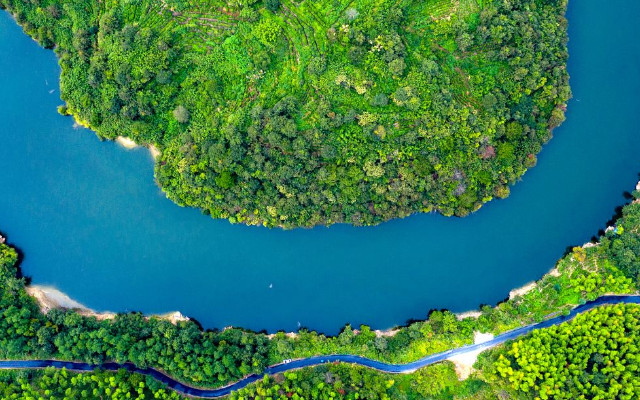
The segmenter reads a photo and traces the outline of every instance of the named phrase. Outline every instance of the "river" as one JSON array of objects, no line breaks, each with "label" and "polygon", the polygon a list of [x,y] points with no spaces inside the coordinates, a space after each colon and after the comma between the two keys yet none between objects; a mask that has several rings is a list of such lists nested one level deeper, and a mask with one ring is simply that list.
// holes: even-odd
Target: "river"
[{"label": "river", "polygon": [[236,225],[202,215],[198,210],[181,208],[165,198],[153,181],[153,161],[147,149],[126,150],[112,142],[102,142],[88,130],[72,126],[74,120],[57,115],[59,69],[53,52],[43,49],[26,36],[5,11],[0,16],[0,229],[24,254],[22,272],[35,283],[55,286],[83,304],[96,310],[162,312],[177,310],[198,320],[206,329],[233,325],[259,330],[295,330],[299,325],[334,334],[347,322],[387,328],[413,318],[422,320],[433,307],[462,311],[503,300],[511,289],[538,278],[552,267],[568,246],[583,244],[601,229],[625,200],[622,193],[633,190],[640,170],[640,100],[640,26],[635,19],[640,13],[640,2],[614,0],[605,6],[594,0],[571,1],[568,14],[570,22],[570,71],[573,94],[565,122],[539,156],[539,163],[514,186],[509,199],[491,202],[473,215],[460,219],[431,215],[416,215],[374,227],[358,228],[346,225],[286,231]]}]

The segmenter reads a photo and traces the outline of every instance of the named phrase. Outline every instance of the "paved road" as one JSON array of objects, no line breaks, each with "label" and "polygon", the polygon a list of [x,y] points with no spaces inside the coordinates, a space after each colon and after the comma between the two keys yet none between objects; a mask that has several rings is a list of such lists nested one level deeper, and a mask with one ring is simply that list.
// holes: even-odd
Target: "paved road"
[{"label": "paved road", "polygon": [[150,376],[164,383],[169,387],[182,394],[196,397],[211,398],[221,397],[240,389],[260,379],[266,374],[271,375],[304,367],[316,366],[322,364],[336,362],[355,364],[388,373],[409,373],[421,368],[447,359],[455,355],[459,355],[474,351],[487,349],[527,334],[534,330],[540,329],[560,324],[569,320],[581,313],[602,305],[609,304],[629,303],[640,304],[640,295],[630,296],[604,296],[575,308],[567,315],[561,315],[545,321],[509,331],[497,336],[493,339],[484,343],[469,345],[428,356],[407,364],[390,364],[354,355],[339,355],[317,356],[292,361],[288,363],[270,366],[261,374],[250,375],[237,382],[225,387],[216,389],[201,389],[188,386],[152,368],[139,368],[129,363],[124,364],[106,363],[99,365],[93,365],[85,363],[48,360],[28,360],[0,361],[0,369],[29,369],[49,367],[79,371],[91,371],[97,368],[114,371],[124,369]]}]

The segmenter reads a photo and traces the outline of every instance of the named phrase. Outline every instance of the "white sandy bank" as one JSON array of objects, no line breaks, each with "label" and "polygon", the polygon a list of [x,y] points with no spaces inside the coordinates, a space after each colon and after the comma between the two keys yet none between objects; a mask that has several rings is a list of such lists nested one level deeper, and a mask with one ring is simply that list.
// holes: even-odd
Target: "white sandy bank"
[{"label": "white sandy bank", "polygon": [[[139,147],[139,146],[136,142],[129,138],[122,136],[118,136],[115,140],[117,144],[118,144],[127,149],[131,149]],[[160,156],[160,152],[155,146],[151,145],[150,144],[147,148],[149,149],[153,158],[156,159]]]},{"label": "white sandy bank", "polygon": [[[108,319],[112,319],[117,315],[112,312],[97,312],[72,299],[66,294],[55,288],[50,286],[31,285],[26,287],[27,293],[36,299],[42,312],[45,313],[53,309],[72,309],[82,315],[95,317],[100,320]],[[180,321],[185,321],[190,320],[179,312],[175,311],[159,315],[154,315],[148,316],[167,320],[174,324]]]},{"label": "white sandy bank", "polygon": [[467,318],[471,318],[476,319],[482,315],[482,312],[478,310],[474,311],[468,311],[460,313],[455,313],[457,320],[461,321]]},{"label": "white sandy bank", "polygon": [[509,292],[509,299],[511,300],[515,298],[515,297],[522,296],[526,294],[535,288],[536,288],[536,282],[531,282],[519,288],[514,289]]}]

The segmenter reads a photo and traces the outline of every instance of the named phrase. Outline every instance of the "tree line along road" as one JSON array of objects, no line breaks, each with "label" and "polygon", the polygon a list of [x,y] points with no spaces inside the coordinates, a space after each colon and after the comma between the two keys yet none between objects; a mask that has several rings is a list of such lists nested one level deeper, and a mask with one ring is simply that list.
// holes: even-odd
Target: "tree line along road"
[{"label": "tree line along road", "polygon": [[176,380],[153,368],[140,368],[130,363],[121,364],[115,363],[107,363],[96,365],[80,362],[72,362],[53,360],[6,360],[0,361],[0,369],[36,369],[50,367],[75,371],[92,371],[96,369],[115,371],[121,369],[146,375],[154,378],[181,394],[194,397],[209,398],[221,397],[243,388],[267,375],[272,375],[301,368],[315,366],[328,363],[339,362],[357,365],[377,370],[383,372],[396,374],[413,372],[418,369],[443,361],[452,357],[480,350],[485,350],[525,335],[535,330],[541,329],[560,324],[573,318],[577,315],[603,305],[611,305],[623,303],[632,304],[640,304],[640,295],[607,295],[575,307],[566,315],[561,315],[544,321],[519,328],[503,333],[488,341],[481,343],[469,345],[426,356],[413,362],[404,364],[390,364],[359,356],[344,354],[317,356],[285,362],[271,366],[265,369],[263,373],[250,375],[230,385],[221,388],[207,389],[192,387]]}]

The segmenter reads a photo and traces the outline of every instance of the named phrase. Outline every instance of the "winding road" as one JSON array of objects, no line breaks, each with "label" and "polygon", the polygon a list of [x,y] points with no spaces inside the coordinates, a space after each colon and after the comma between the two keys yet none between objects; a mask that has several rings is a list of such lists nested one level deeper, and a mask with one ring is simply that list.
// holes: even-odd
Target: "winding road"
[{"label": "winding road", "polygon": [[505,342],[525,335],[535,330],[545,328],[565,322],[573,318],[577,315],[602,305],[610,305],[622,303],[635,304],[640,304],[640,295],[633,295],[619,296],[607,295],[574,308],[568,315],[562,315],[534,324],[512,330],[497,336],[491,340],[482,343],[469,345],[424,357],[416,361],[405,364],[390,364],[354,355],[338,355],[316,356],[292,361],[271,366],[265,369],[263,373],[250,375],[237,382],[225,387],[214,389],[207,389],[195,388],[179,382],[159,371],[152,368],[139,368],[132,364],[105,363],[100,365],[95,365],[79,362],[68,362],[52,360],[14,360],[0,361],[0,369],[31,369],[51,367],[76,371],[91,371],[98,368],[111,371],[122,369],[150,376],[160,381],[181,394],[194,397],[209,398],[221,397],[246,386],[261,379],[265,374],[272,375],[299,368],[315,366],[328,363],[339,362],[359,365],[387,373],[410,373],[420,368],[449,359],[453,356],[489,349]]}]

